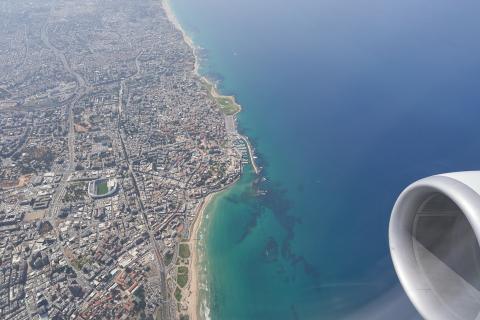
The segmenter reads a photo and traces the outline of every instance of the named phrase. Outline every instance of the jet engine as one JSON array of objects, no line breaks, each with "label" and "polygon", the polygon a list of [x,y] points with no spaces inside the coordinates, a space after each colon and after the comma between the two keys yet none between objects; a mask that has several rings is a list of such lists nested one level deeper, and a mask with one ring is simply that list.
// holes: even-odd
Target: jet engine
[{"label": "jet engine", "polygon": [[393,208],[389,226],[389,243],[393,263],[401,284],[415,307],[424,318],[433,320],[454,319],[468,320],[473,319],[480,319],[480,248],[479,244],[480,234],[480,171],[470,171],[436,175],[417,181],[406,188],[400,195]]}]

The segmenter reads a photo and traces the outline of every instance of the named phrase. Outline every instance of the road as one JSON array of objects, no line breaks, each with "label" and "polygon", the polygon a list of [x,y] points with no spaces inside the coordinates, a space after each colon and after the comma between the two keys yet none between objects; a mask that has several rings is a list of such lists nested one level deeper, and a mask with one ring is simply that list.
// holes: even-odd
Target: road
[{"label": "road", "polygon": [[[118,133],[121,142],[123,153],[128,165],[128,173],[133,183],[135,191],[136,196],[136,200],[140,208],[142,219],[145,226],[149,235],[149,239],[155,254],[155,256],[159,270],[160,279],[160,283],[162,294],[166,295],[168,291],[165,272],[166,269],[163,261],[163,257],[160,249],[157,242],[154,237],[146,216],[143,202],[140,193],[136,179],[134,174],[132,168],[122,135],[120,131]],[[170,307],[168,304],[168,299],[165,295],[162,300],[160,301],[161,305],[160,309],[161,313],[161,319],[166,320],[173,319],[170,311]]]},{"label": "road", "polygon": [[[41,38],[44,43],[55,55],[61,62],[66,71],[72,75],[76,80],[77,85],[73,100],[68,106],[68,164],[52,201],[49,217],[47,218],[53,226],[54,221],[61,207],[62,202],[68,183],[68,179],[75,170],[75,137],[73,113],[73,108],[80,99],[91,90],[82,75],[72,69],[67,60],[65,54],[50,43],[47,30],[48,21],[41,30]],[[172,319],[167,297],[167,288],[165,270],[163,259],[159,246],[154,237],[146,216],[143,203],[141,199],[135,176],[133,172],[121,133],[120,124],[117,128],[125,158],[128,164],[128,169],[129,175],[133,182],[135,188],[137,201],[141,210],[141,214],[143,222],[147,230],[157,262],[159,269],[162,293],[165,297],[160,301],[161,319],[168,320]],[[122,110],[122,98],[127,78],[120,83],[119,100],[119,120]],[[140,72],[140,67],[138,59],[142,53],[140,51],[135,60],[137,72],[128,78],[131,78]]]},{"label": "road", "polygon": [[55,55],[62,63],[64,69],[76,79],[77,86],[72,101],[68,104],[68,108],[67,112],[68,116],[67,122],[68,130],[68,134],[67,138],[68,142],[68,162],[67,167],[63,174],[62,178],[54,196],[51,205],[49,218],[54,220],[61,208],[62,199],[65,193],[69,177],[75,170],[75,137],[73,113],[73,108],[78,101],[90,90],[81,74],[80,74],[72,69],[69,64],[64,53],[52,45],[49,39],[47,28],[48,26],[48,20],[41,29],[41,38],[44,43]]}]

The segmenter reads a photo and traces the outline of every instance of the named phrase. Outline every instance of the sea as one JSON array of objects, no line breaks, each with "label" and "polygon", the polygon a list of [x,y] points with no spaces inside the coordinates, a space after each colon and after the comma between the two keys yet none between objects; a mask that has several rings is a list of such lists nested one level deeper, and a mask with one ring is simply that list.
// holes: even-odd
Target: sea
[{"label": "sea", "polygon": [[480,2],[470,0],[171,0],[172,8],[180,23],[199,48],[200,72],[216,83],[223,94],[234,95],[243,108],[238,117],[238,130],[251,139],[259,165],[264,168],[258,177],[247,164],[239,182],[214,198],[207,208],[201,234],[201,314],[204,319],[421,319],[401,288],[392,265],[388,244],[388,224],[392,207],[401,190],[417,179],[444,172],[480,169]]}]

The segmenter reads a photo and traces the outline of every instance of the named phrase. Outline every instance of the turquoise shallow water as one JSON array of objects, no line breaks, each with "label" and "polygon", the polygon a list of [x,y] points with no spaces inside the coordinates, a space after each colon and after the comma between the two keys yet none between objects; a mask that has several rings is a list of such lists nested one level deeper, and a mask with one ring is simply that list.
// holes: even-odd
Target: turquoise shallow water
[{"label": "turquoise shallow water", "polygon": [[[206,261],[207,298],[211,319],[414,319],[418,317],[400,288],[389,257],[387,233],[389,214],[398,193],[411,182],[422,177],[442,172],[478,169],[480,158],[480,128],[477,123],[480,116],[480,43],[478,39],[480,4],[474,1],[451,1],[301,0],[294,2],[263,0],[172,0],[173,8],[180,22],[202,50],[201,72],[218,81],[223,94],[235,94],[244,109],[239,116],[239,129],[251,138],[256,148],[266,181],[258,181],[248,169],[239,183],[216,198],[209,207],[204,233]],[[257,196],[257,189],[267,190],[266,196]]]}]

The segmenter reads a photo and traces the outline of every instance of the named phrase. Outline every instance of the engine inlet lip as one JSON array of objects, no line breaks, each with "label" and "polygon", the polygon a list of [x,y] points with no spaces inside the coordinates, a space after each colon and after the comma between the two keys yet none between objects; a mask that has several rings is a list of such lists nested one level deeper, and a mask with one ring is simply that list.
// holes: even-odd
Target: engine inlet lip
[{"label": "engine inlet lip", "polygon": [[472,228],[478,241],[480,234],[480,195],[468,185],[456,179],[442,175],[438,175],[422,179],[410,185],[401,193],[394,206],[390,220],[388,233],[391,256],[395,270],[404,289],[417,310],[426,319],[455,319],[459,318],[433,289],[434,294],[427,294],[427,290],[431,289],[427,279],[423,276],[415,256],[412,235],[414,220],[417,210],[421,204],[426,198],[435,193],[440,193],[446,196],[456,204],[465,216]]}]

